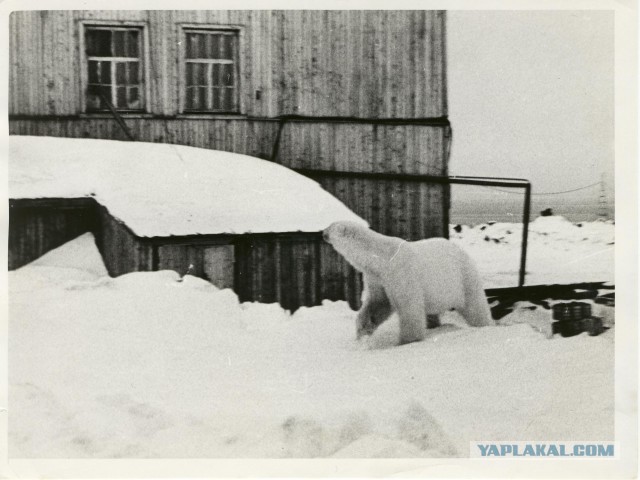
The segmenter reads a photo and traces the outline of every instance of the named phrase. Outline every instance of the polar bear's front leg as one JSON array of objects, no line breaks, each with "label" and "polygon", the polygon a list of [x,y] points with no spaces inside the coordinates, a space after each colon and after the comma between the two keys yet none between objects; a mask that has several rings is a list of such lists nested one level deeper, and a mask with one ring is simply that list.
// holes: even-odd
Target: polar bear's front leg
[{"label": "polar bear's front leg", "polygon": [[363,304],[357,315],[356,326],[358,339],[365,335],[371,335],[380,324],[387,320],[393,311],[391,304],[383,287],[369,276],[365,275],[364,280],[365,288],[363,294]]},{"label": "polar bear's front leg", "polygon": [[427,323],[427,318],[426,311],[420,287],[405,283],[404,288],[395,293],[391,299],[394,308],[399,314],[400,344],[404,344],[422,340],[426,337]]}]

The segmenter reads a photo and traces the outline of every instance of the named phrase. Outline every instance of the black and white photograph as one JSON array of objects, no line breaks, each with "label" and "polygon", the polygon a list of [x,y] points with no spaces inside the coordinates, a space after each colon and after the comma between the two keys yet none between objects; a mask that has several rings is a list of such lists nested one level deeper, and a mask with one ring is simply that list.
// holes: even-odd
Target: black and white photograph
[{"label": "black and white photograph", "polygon": [[[461,461],[457,475],[470,479],[481,471],[468,462],[506,466],[514,477],[542,475],[531,466],[552,464],[557,476],[631,477],[637,469],[637,217],[637,146],[618,147],[636,123],[620,121],[637,94],[624,95],[620,61],[637,43],[620,53],[620,32],[638,8],[628,1],[630,15],[603,0],[601,9],[570,2],[571,9],[453,9],[360,2],[284,8],[211,3],[210,7],[162,1],[162,9],[137,8],[136,3],[74,2],[64,9],[41,3],[12,1],[2,9],[8,28],[5,58],[7,217],[6,323],[8,362],[4,416],[8,465],[34,465],[35,460],[241,460],[324,460],[337,467],[325,476],[340,476],[342,462],[359,461],[348,476],[429,475],[427,465]],[[16,476],[65,474],[33,467]],[[631,163],[621,188],[620,163]],[[375,470],[383,459],[398,467]]]}]

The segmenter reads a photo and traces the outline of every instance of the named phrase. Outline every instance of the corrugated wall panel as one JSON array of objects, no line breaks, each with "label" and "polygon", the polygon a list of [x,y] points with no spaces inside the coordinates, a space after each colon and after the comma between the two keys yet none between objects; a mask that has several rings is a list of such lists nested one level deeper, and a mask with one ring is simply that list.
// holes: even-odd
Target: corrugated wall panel
[{"label": "corrugated wall panel", "polygon": [[432,11],[128,11],[53,11],[13,12],[10,24],[11,92],[10,115],[73,115],[82,111],[79,39],[81,21],[127,22],[145,22],[150,46],[148,54],[151,97],[146,110],[155,115],[171,116],[178,113],[180,80],[178,35],[180,23],[238,26],[242,28],[241,72],[243,113],[252,116],[275,116],[285,114],[297,114],[373,118],[396,117],[418,118],[447,115],[444,63],[444,12]]},{"label": "corrugated wall panel", "polygon": [[104,207],[98,207],[99,224],[97,242],[109,275],[116,276],[136,271],[154,271],[153,258],[153,247],[147,241],[136,236],[118,220],[112,217]]},{"label": "corrugated wall panel", "polygon": [[[278,162],[292,168],[310,168],[346,171],[442,175],[445,168],[443,155],[445,131],[441,127],[374,125],[341,123],[336,124],[295,122],[285,124],[280,141]],[[139,141],[172,143],[244,153],[260,157],[270,156],[279,126],[277,122],[271,121],[223,119],[210,120],[126,118],[125,122]],[[10,134],[20,135],[65,136],[76,138],[127,139],[113,118],[92,119],[86,118],[60,118],[56,119],[12,119],[10,123]]]},{"label": "corrugated wall panel", "polygon": [[[137,118],[129,118],[124,121],[137,140],[149,142],[182,144],[196,147],[229,151],[264,158],[270,157],[278,126],[277,122],[269,121],[223,120],[192,120],[186,119],[156,120]],[[75,138],[91,138],[121,140],[127,140],[126,136],[115,121],[109,118],[94,119],[82,118],[63,118],[54,120],[42,119],[35,120],[25,119],[13,119],[10,123],[10,135],[61,136]]]},{"label": "corrugated wall panel", "polygon": [[324,243],[320,236],[301,235],[296,238],[277,238],[244,236],[238,239],[235,246],[235,276],[234,289],[242,301],[257,301],[265,303],[278,302],[284,308],[294,310],[301,306],[319,305],[323,299],[338,300],[347,300],[355,309],[359,304],[359,298],[362,285],[360,275],[351,268],[328,244]]},{"label": "corrugated wall panel", "polygon": [[361,276],[317,234],[261,235],[246,235],[223,238],[219,236],[151,239],[137,237],[124,225],[109,214],[108,210],[89,199],[72,199],[12,200],[10,214],[9,257],[9,270],[18,268],[85,232],[93,232],[107,270],[112,277],[138,271],[173,269],[181,275],[189,274],[207,279],[222,288],[232,287],[243,301],[278,302],[285,308],[294,310],[302,306],[319,305],[322,300],[347,300],[353,308],[358,308],[362,285]]},{"label": "corrugated wall panel", "polygon": [[16,269],[33,261],[51,250],[60,246],[84,233],[95,230],[95,214],[93,201],[86,202],[81,199],[45,199],[41,200],[10,200],[9,219],[9,270]]},{"label": "corrugated wall panel", "polygon": [[194,245],[162,245],[157,247],[158,251],[158,261],[157,270],[174,270],[182,276],[187,274],[200,277],[204,277],[204,257],[202,248]]}]

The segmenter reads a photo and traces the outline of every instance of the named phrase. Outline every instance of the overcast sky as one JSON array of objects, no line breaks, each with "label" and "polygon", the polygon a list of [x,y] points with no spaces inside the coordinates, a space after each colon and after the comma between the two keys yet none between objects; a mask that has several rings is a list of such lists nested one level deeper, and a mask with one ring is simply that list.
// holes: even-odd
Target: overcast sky
[{"label": "overcast sky", "polygon": [[[448,80],[449,114],[453,129],[453,146],[450,168],[450,174],[525,177],[532,181],[535,192],[567,190],[600,181],[602,171],[606,173],[611,191],[614,165],[614,22],[612,13],[603,11],[448,11]],[[574,194],[581,195],[599,193],[598,188]]]}]

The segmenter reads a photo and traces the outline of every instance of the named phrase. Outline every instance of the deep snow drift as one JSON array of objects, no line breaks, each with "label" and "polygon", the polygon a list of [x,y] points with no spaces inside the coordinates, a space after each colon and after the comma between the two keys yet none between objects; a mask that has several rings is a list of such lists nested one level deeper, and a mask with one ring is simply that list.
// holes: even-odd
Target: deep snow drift
[{"label": "deep snow drift", "polygon": [[[321,307],[303,308],[291,315],[276,305],[240,304],[231,290],[219,290],[203,280],[170,272],[134,273],[113,279],[106,276],[91,234],[86,234],[31,264],[9,274],[10,297],[9,380],[9,451],[11,457],[354,457],[469,456],[469,441],[504,440],[614,440],[614,327],[597,337],[547,338],[538,326],[550,323],[550,311],[521,304],[496,327],[469,328],[453,312],[422,342],[397,347],[397,320],[391,319],[366,342],[355,341],[355,313],[343,302],[327,302]],[[476,230],[464,230],[473,254],[479,260],[510,244],[486,242]],[[588,239],[592,254],[603,246]],[[511,267],[495,256],[498,269]],[[596,306],[596,313],[610,313],[608,307]],[[567,239],[556,242],[563,245],[582,240]],[[532,269],[542,274],[542,267],[533,263]]]},{"label": "deep snow drift", "polygon": [[268,161],[240,154],[176,145],[105,140],[24,136],[9,136],[9,198],[69,198],[93,196],[117,218],[123,221],[138,235],[147,237],[177,235],[261,232],[318,232],[337,220],[349,220],[366,223],[315,182],[284,167]]}]

